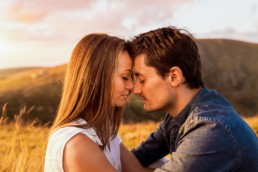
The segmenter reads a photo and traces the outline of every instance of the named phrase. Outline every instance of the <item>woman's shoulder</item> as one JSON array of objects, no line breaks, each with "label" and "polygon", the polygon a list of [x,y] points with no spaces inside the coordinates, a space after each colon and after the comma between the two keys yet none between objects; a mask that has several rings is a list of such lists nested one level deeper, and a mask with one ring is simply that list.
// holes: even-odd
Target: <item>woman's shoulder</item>
[{"label": "woman's shoulder", "polygon": [[68,127],[64,127],[56,129],[52,132],[49,138],[49,142],[66,142],[75,135],[83,131],[83,129],[78,127],[70,126],[66,126]]},{"label": "woman's shoulder", "polygon": [[101,145],[101,143],[97,135],[95,130],[91,127],[89,128],[82,128],[81,126],[82,124],[86,124],[86,121],[80,119],[70,125],[66,126],[67,127],[62,127],[57,129],[52,133],[51,134],[49,138],[49,142],[53,141],[54,142],[66,142],[79,133],[81,133],[85,135],[94,142],[100,145]]},{"label": "woman's shoulder", "polygon": [[69,140],[65,146],[64,150],[63,161],[63,165],[64,169],[71,169],[75,171],[82,171],[86,169],[90,171],[103,171],[104,168],[106,172],[106,170],[109,171],[115,171],[115,170],[110,164],[101,150],[96,143],[95,143],[83,134],[79,133]]},{"label": "woman's shoulder", "polygon": [[67,126],[58,128],[53,131],[50,135],[48,140],[47,151],[52,154],[55,152],[58,154],[59,151],[59,153],[63,151],[64,147],[68,141],[76,135],[80,133],[82,133],[87,136],[92,140],[94,141],[94,138],[92,134],[94,132],[90,129],[85,129],[78,127],[76,127],[76,123],[72,123],[72,124]]},{"label": "woman's shoulder", "polygon": [[62,150],[63,152],[64,147],[69,140],[77,134],[83,131],[83,129],[75,127],[63,127],[61,128],[55,129],[50,135],[48,139],[47,149],[46,156],[47,157],[60,157],[62,154]]}]

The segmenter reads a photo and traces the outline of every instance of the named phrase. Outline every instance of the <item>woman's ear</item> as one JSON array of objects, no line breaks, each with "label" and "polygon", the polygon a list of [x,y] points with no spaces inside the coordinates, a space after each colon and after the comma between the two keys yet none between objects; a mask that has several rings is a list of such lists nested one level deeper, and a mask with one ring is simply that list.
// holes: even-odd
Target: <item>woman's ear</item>
[{"label": "woman's ear", "polygon": [[179,67],[175,66],[171,68],[169,73],[170,81],[171,86],[176,87],[177,87],[184,82],[184,77],[182,71]]}]

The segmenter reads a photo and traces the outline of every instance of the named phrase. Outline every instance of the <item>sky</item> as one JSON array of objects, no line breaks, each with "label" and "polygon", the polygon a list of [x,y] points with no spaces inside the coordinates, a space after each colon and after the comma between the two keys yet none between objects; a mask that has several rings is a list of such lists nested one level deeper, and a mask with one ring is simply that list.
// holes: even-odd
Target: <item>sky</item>
[{"label": "sky", "polygon": [[205,38],[221,38],[238,40],[247,42],[258,43],[258,0],[0,0],[0,68],[6,68],[30,66],[57,66],[68,62],[73,49],[79,40],[86,35],[90,33],[102,32],[127,39],[130,39],[143,32],[167,26],[174,26],[188,30],[191,33],[198,39]]}]

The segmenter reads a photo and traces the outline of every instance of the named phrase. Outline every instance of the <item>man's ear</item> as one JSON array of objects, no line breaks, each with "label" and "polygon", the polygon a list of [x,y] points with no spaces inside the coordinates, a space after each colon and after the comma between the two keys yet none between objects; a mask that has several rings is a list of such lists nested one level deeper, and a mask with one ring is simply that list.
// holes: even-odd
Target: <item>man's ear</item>
[{"label": "man's ear", "polygon": [[183,84],[184,78],[182,71],[179,67],[175,66],[171,68],[169,73],[170,81],[171,86],[175,87],[179,86],[182,82]]}]

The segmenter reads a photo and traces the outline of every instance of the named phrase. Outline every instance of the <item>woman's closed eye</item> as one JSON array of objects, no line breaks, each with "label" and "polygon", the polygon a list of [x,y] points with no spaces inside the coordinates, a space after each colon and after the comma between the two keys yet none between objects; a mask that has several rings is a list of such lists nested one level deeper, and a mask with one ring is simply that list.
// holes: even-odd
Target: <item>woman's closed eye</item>
[{"label": "woman's closed eye", "polygon": [[129,77],[122,77],[123,80],[129,80]]}]

